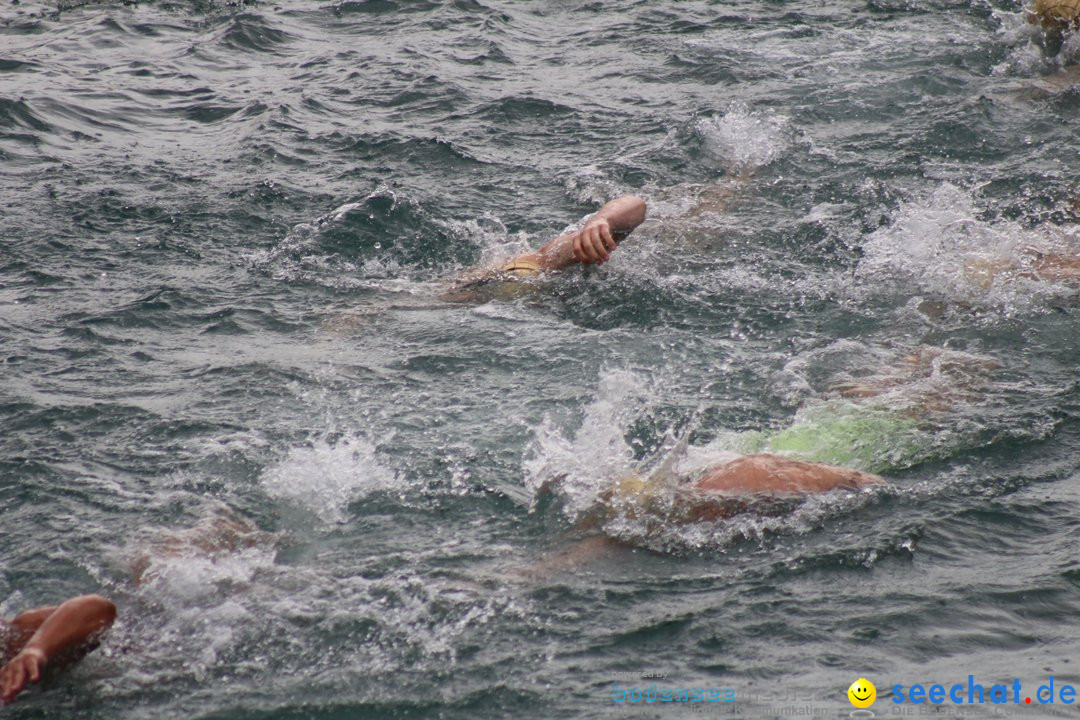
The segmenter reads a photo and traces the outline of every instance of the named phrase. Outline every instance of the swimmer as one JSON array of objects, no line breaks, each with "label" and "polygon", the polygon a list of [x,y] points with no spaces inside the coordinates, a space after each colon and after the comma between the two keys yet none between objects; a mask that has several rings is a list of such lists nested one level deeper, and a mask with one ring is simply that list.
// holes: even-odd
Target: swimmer
[{"label": "swimmer", "polygon": [[1070,253],[1041,251],[1032,247],[1022,248],[1017,258],[978,259],[965,261],[964,266],[965,275],[981,288],[985,290],[993,286],[999,278],[1019,278],[1045,282],[1067,284],[1080,284],[1080,255]]},{"label": "swimmer", "polygon": [[85,595],[70,599],[55,607],[46,607],[22,612],[9,621],[0,619],[0,662],[4,663],[0,670],[0,704],[8,704],[30,684],[39,682],[44,669],[64,667],[80,659],[96,647],[102,634],[113,624],[116,616],[116,609],[112,602],[98,595]]},{"label": "swimmer", "polygon": [[214,563],[225,560],[245,550],[260,547],[272,547],[278,538],[272,533],[260,530],[254,523],[238,515],[224,504],[214,508],[193,527],[184,530],[159,533],[157,537],[146,546],[140,548],[130,560],[131,580],[136,587],[151,583],[158,578],[170,560],[179,559],[201,558]]},{"label": "swimmer", "polygon": [[[593,504],[577,516],[575,533],[614,532],[616,538],[606,534],[584,538],[535,566],[538,572],[559,570],[616,550],[626,541],[618,539],[627,520],[647,535],[660,528],[720,521],[747,514],[765,518],[790,513],[812,496],[838,491],[860,491],[888,483],[878,473],[903,469],[940,455],[944,448],[934,438],[953,406],[974,402],[991,391],[989,375],[1001,366],[993,358],[924,345],[899,353],[893,362],[828,385],[821,402],[802,408],[791,426],[780,430],[734,433],[718,439],[715,448],[732,458],[689,473],[676,470],[688,447],[689,429],[677,441],[669,437],[669,448],[599,491]],[[562,475],[540,486],[540,495],[556,492],[568,476]]]},{"label": "swimmer", "polygon": [[[1052,284],[1068,288],[1080,286],[1080,254],[1068,251],[1042,250],[1030,246],[1022,248],[1013,257],[970,258],[963,260],[963,278],[981,291],[987,291],[1023,281]],[[980,308],[971,302],[959,300],[948,300],[933,296],[919,301],[918,310],[929,320],[940,321],[952,311],[969,314],[978,314]]]},{"label": "swimmer", "polygon": [[665,188],[657,189],[651,196],[659,201],[673,205],[678,209],[663,219],[668,222],[686,219],[693,221],[706,214],[722,214],[728,212],[743,198],[748,186],[755,178],[753,168],[737,167],[726,178],[707,183],[681,183]]},{"label": "swimmer", "polygon": [[[965,253],[956,259],[955,264],[942,266],[955,275],[959,291],[970,296],[975,291],[988,292],[1003,289],[1007,291],[1021,291],[1041,286],[1058,293],[1067,292],[1080,286],[1080,251],[1076,247],[1076,230],[1058,230],[1049,226],[1045,240],[1020,244],[1014,249]],[[953,311],[976,315],[983,310],[973,299],[955,299],[932,295],[919,301],[918,310],[929,319],[935,321],[943,319]],[[1075,195],[1070,203],[1061,209],[1076,221],[1080,220],[1080,195]]]},{"label": "swimmer", "polygon": [[1001,367],[999,363],[991,358],[968,353],[927,346],[921,346],[902,355],[888,368],[855,380],[835,382],[829,386],[827,396],[853,400],[864,400],[892,393],[903,398],[907,416],[914,420],[926,419],[962,401],[971,401],[985,392],[989,374]]},{"label": "swimmer", "polygon": [[[1012,257],[981,258],[967,259],[964,263],[964,272],[967,277],[984,290],[993,286],[1000,278],[1008,281],[1014,278],[1073,286],[1080,285],[1080,252],[1076,248],[1072,233],[1061,231],[1053,234],[1039,246],[1028,244],[1021,246]],[[1071,192],[1072,198],[1060,209],[1075,222],[1080,222],[1080,193],[1074,188]],[[1080,25],[1080,0],[1067,0],[1071,8],[1074,27]]]},{"label": "swimmer", "polygon": [[803,461],[769,453],[746,455],[709,467],[697,479],[685,482],[659,472],[646,480],[636,475],[627,476],[605,493],[605,502],[615,506],[623,514],[636,515],[643,510],[661,516],[666,522],[680,524],[715,521],[748,512],[769,516],[786,512],[808,496],[838,490],[854,490],[885,483],[878,475],[825,463]]},{"label": "swimmer", "polygon": [[[809,496],[839,490],[854,491],[886,483],[877,475],[824,463],[800,461],[774,454],[750,454],[709,467],[696,480],[688,481],[676,477],[663,467],[646,478],[635,472],[628,475],[600,494],[600,502],[584,515],[577,525],[577,531],[591,531],[616,518],[643,518],[666,525],[684,525],[728,519],[747,512],[762,516],[777,516],[792,511]],[[624,547],[624,542],[607,535],[594,536],[578,539],[569,547],[529,567],[527,575],[544,576],[599,559]],[[550,491],[552,484],[548,483],[541,491]],[[668,458],[677,457],[678,448]]]},{"label": "swimmer", "polygon": [[[837,490],[854,490],[886,482],[875,474],[826,462],[796,459],[774,452],[755,452],[739,455],[696,472],[689,477],[676,473],[676,466],[686,453],[690,430],[689,426],[671,448],[627,474],[601,492],[595,505],[584,514],[579,525],[580,529],[596,527],[615,517],[648,517],[669,524],[685,524],[723,519],[747,512],[770,515],[787,511],[807,496]],[[564,474],[540,486],[540,494],[551,494],[567,478]]]},{"label": "swimmer", "polygon": [[1039,24],[1044,30],[1062,33],[1080,27],[1080,0],[1035,0],[1031,10],[1028,15],[1028,21],[1033,24]]},{"label": "swimmer", "polygon": [[[1061,52],[1065,44],[1080,26],[1080,0],[1034,0],[1026,14],[1026,20],[1030,25],[1038,27],[1040,37],[1035,40],[1047,60],[1052,60],[1057,71],[1035,78],[1027,78],[1019,82],[1003,86],[1005,92],[991,93],[990,97],[1011,104],[1027,106],[1071,89],[1080,75],[1080,69],[1070,64],[1075,51]],[[1029,42],[1026,37],[1021,41]]]},{"label": "swimmer", "polygon": [[586,221],[582,229],[559,236],[535,250],[518,255],[497,269],[484,269],[472,272],[459,279],[450,291],[442,295],[443,299],[457,301],[478,299],[477,289],[494,284],[518,282],[538,277],[541,273],[560,270],[575,264],[596,265],[609,261],[611,253],[646,217],[646,203],[640,197],[627,195],[608,202]]}]

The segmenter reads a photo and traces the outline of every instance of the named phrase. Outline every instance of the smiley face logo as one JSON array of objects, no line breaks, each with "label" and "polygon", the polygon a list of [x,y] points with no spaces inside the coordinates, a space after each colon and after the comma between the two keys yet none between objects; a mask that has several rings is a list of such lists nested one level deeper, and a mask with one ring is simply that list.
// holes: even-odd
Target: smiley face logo
[{"label": "smiley face logo", "polygon": [[853,706],[860,708],[866,708],[872,705],[876,699],[876,688],[872,683],[864,678],[860,678],[848,688],[848,697]]}]

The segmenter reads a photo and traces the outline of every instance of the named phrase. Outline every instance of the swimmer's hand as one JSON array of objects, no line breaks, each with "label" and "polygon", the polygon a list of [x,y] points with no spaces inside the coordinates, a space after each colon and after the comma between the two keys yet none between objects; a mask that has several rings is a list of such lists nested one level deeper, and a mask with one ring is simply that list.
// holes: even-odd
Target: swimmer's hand
[{"label": "swimmer's hand", "polygon": [[101,634],[113,624],[116,616],[116,608],[111,602],[97,595],[86,595],[68,599],[59,606],[23,611],[8,624],[22,636],[32,633],[11,660],[0,669],[0,704],[10,703],[27,685],[39,682],[42,668],[46,666],[61,667],[77,660],[95,648]]},{"label": "swimmer's hand", "polygon": [[573,239],[573,251],[574,257],[579,263],[589,264],[593,263],[598,264],[605,262],[610,258],[610,251],[615,249],[617,244],[614,238],[609,220],[605,217],[598,215],[589,220],[581,231],[576,234]]},{"label": "swimmer's hand", "polygon": [[20,652],[0,670],[0,704],[7,705],[28,685],[39,682],[41,678],[41,671],[45,667],[47,660],[44,650],[32,647],[26,647]]}]

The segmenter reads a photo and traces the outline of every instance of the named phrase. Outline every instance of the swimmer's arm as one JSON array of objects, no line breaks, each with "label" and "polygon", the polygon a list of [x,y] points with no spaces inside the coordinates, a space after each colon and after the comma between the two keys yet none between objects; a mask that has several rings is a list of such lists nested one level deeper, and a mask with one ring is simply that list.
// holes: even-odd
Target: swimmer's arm
[{"label": "swimmer's arm", "polygon": [[54,608],[42,608],[25,612],[15,617],[11,625],[17,636],[12,650],[17,651],[14,657],[0,669],[0,704],[8,704],[29,684],[39,682],[44,667],[68,664],[80,658],[103,631],[109,628],[115,620],[116,608],[111,602],[97,595],[85,595],[68,600]]},{"label": "swimmer's arm", "polygon": [[645,220],[647,208],[645,201],[638,196],[626,195],[606,203],[586,224],[586,228],[599,224],[606,225],[608,231],[616,242],[621,241]]},{"label": "swimmer's arm", "polygon": [[549,270],[559,269],[577,263],[589,264],[606,262],[618,243],[644,221],[646,214],[646,203],[640,197],[627,195],[608,202],[588,220],[580,231],[561,236],[547,243],[535,252],[528,255],[544,269]]},{"label": "swimmer's arm", "polygon": [[[645,201],[636,196],[623,196],[607,203],[587,221],[580,231],[559,236],[536,250],[516,256],[503,267],[509,269],[517,266],[540,271],[558,270],[577,263],[601,263],[609,259],[610,252],[645,219],[646,207]],[[475,299],[468,286],[473,283],[486,281],[497,277],[490,269],[478,269],[470,272],[458,279],[455,288],[441,295],[442,299],[454,302]]]}]

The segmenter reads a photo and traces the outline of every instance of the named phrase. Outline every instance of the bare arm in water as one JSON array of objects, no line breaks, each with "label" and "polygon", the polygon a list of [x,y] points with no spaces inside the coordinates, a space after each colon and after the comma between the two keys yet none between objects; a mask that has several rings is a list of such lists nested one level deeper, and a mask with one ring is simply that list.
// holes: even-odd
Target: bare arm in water
[{"label": "bare arm in water", "polygon": [[8,623],[7,634],[11,636],[3,650],[3,658],[10,658],[0,670],[0,704],[9,704],[27,685],[39,682],[42,670],[48,667],[61,667],[79,659],[93,648],[98,637],[114,623],[117,608],[111,602],[97,595],[86,595],[70,599],[56,607],[39,608],[21,613]]},{"label": "bare arm in water", "polygon": [[608,202],[587,221],[581,230],[560,236],[550,241],[537,250],[517,256],[507,267],[512,267],[515,263],[534,264],[539,270],[557,270],[576,263],[595,264],[606,262],[619,242],[631,233],[646,217],[646,203],[640,197],[627,195]]},{"label": "bare arm in water", "polygon": [[501,296],[502,289],[528,287],[511,281],[533,278],[545,271],[561,269],[574,264],[599,264],[607,261],[612,250],[645,219],[646,204],[641,198],[629,195],[620,197],[607,203],[588,219],[581,230],[559,236],[535,250],[520,254],[499,268],[478,268],[466,273],[458,279],[453,287],[439,296],[443,299],[452,302],[487,300],[492,298],[491,288],[495,288],[494,296]]}]

